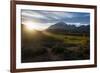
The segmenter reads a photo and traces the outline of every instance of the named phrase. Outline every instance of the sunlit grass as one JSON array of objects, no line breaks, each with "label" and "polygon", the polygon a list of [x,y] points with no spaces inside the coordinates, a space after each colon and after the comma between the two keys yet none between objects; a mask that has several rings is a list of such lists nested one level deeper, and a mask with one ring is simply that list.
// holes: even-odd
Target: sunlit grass
[{"label": "sunlit grass", "polygon": [[48,32],[43,32],[45,35],[53,37],[57,39],[63,40],[64,43],[69,44],[80,45],[84,46],[86,43],[87,45],[87,43],[89,39],[89,37],[87,36],[80,36],[68,35],[55,34]]}]

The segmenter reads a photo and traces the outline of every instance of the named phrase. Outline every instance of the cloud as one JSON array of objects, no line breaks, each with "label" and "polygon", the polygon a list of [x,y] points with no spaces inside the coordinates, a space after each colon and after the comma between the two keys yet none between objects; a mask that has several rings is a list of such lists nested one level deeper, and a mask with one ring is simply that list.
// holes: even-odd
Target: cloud
[{"label": "cloud", "polygon": [[70,25],[74,25],[78,27],[79,26],[84,25],[88,25],[90,24],[86,24],[77,22],[77,23],[65,22],[66,24]]},{"label": "cloud", "polygon": [[22,10],[22,16],[34,17],[33,18],[35,17],[36,18],[44,18],[44,15],[42,15],[34,11],[30,10]]},{"label": "cloud", "polygon": [[22,16],[27,16],[33,18],[31,17],[40,19],[53,20],[57,20],[67,17],[65,18],[70,18],[74,17],[74,14],[72,13],[67,12],[63,12],[59,11],[61,12],[53,11],[39,11],[33,10],[35,11],[31,10],[22,10]]},{"label": "cloud", "polygon": [[67,22],[73,23],[88,24],[90,23],[90,14],[88,13],[84,13],[80,12],[82,13],[78,12],[72,12],[58,11],[51,11],[37,10],[22,10],[22,14],[21,12],[22,18],[22,22],[27,21],[33,21],[39,23],[37,22],[42,23],[47,23],[45,24],[50,23],[54,23],[62,21]]}]

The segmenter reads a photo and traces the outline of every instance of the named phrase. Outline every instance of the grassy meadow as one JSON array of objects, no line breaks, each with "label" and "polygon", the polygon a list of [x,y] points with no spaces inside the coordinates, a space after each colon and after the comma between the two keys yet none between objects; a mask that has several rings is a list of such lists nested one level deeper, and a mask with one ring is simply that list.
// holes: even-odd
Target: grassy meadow
[{"label": "grassy meadow", "polygon": [[70,60],[82,60],[89,59],[90,57],[90,40],[89,36],[87,36],[83,34],[83,35],[67,34],[59,34],[46,31],[42,31],[34,30],[30,31],[24,30],[22,27],[21,42],[21,59],[22,59],[21,61],[26,63],[29,62],[38,62],[53,61],[62,61],[67,60],[65,61]]}]

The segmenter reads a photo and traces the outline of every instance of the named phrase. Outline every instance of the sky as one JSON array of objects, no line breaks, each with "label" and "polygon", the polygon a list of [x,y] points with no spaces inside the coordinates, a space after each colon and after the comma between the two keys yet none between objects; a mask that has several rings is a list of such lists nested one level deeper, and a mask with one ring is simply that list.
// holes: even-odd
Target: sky
[{"label": "sky", "polygon": [[83,25],[89,25],[90,21],[90,13],[80,12],[75,12],[61,11],[52,11],[38,10],[29,10],[23,9],[22,8],[21,13],[22,24],[24,24],[28,25],[29,23],[33,25],[34,27],[34,25],[38,27],[40,29],[45,29],[54,24],[58,22],[64,22],[69,25],[74,25],[78,26]]}]

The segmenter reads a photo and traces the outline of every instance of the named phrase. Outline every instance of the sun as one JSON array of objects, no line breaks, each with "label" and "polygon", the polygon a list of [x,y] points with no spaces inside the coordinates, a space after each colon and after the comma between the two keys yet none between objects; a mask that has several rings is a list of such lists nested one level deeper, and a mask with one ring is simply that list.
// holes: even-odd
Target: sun
[{"label": "sun", "polygon": [[43,26],[43,24],[38,22],[39,23],[33,22],[25,22],[26,29],[32,31],[33,30],[37,30],[41,31],[46,29],[48,27]]},{"label": "sun", "polygon": [[32,22],[29,22],[24,25],[26,25],[26,29],[31,30],[38,30],[39,29],[38,25],[33,24]]},{"label": "sun", "polygon": [[37,27],[35,25],[31,24],[27,24],[26,27],[27,29],[32,30],[36,29]]}]

